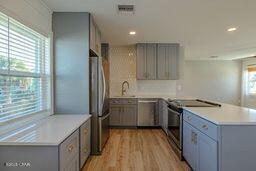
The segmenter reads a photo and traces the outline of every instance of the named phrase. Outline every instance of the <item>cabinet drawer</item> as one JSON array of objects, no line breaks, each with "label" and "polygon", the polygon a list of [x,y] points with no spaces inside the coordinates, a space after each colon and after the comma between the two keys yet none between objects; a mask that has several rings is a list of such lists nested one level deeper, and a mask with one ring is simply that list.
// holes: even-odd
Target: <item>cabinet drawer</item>
[{"label": "cabinet drawer", "polygon": [[60,146],[60,165],[63,166],[63,164],[67,163],[72,160],[74,159],[72,158],[78,158],[79,142],[79,130],[77,130],[64,141]]},{"label": "cabinet drawer", "polygon": [[120,99],[116,98],[114,98],[110,100],[110,104],[137,104],[137,99],[135,98],[124,98]]},{"label": "cabinet drawer", "polygon": [[198,125],[196,125],[199,130],[207,135],[217,141],[217,126],[214,124],[210,122],[203,119],[199,118]]},{"label": "cabinet drawer", "polygon": [[217,129],[218,131],[217,125],[214,124],[193,114],[185,110],[184,110],[183,114],[183,118],[186,122],[190,123],[190,124],[198,129],[203,133],[207,135],[213,139],[217,141]]},{"label": "cabinet drawer", "polygon": [[90,146],[90,138],[91,134],[90,127],[91,127],[90,120],[89,120],[83,124],[80,128],[80,168],[82,168],[85,162],[89,156],[91,151],[90,148],[91,144]]},{"label": "cabinet drawer", "polygon": [[184,110],[183,111],[183,119],[187,122],[195,127],[196,127],[196,126],[198,123],[198,118],[194,115]]}]

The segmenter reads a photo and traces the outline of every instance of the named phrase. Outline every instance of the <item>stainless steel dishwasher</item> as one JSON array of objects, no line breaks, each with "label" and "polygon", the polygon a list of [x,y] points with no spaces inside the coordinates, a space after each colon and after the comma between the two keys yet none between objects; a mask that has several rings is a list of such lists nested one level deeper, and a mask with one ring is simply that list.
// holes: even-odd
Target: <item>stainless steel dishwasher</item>
[{"label": "stainless steel dishwasher", "polygon": [[158,106],[158,99],[139,99],[138,104],[138,126],[158,126],[159,124]]}]

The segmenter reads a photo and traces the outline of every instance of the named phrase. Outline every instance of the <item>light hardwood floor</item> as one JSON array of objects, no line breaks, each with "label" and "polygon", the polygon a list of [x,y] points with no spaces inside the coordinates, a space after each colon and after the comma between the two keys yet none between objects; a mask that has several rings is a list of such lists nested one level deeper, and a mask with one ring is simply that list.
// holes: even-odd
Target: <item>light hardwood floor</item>
[{"label": "light hardwood floor", "polygon": [[111,129],[110,137],[105,147],[101,156],[91,156],[87,161],[82,171],[124,171],[128,170],[135,171],[156,171],[160,170],[165,171],[186,171],[191,169],[188,166],[184,161],[180,161],[174,153],[171,148],[163,131],[159,129]]}]

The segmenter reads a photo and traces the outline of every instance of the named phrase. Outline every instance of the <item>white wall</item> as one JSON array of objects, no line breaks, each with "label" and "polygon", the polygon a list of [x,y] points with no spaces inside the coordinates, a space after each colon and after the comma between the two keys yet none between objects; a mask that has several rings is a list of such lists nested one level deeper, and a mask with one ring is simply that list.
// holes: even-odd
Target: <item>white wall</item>
[{"label": "white wall", "polygon": [[51,34],[52,30],[52,11],[40,0],[0,0],[0,11],[24,24],[24,25],[28,26],[33,29],[42,34],[47,36],[47,35]]},{"label": "white wall", "polygon": [[183,96],[202,98],[202,99],[211,100],[232,104],[236,105],[240,105],[241,93],[241,82],[242,74],[241,76],[242,65],[241,61],[223,61],[218,60],[214,61],[184,61],[184,70],[183,77],[181,81],[177,83],[177,94]]}]

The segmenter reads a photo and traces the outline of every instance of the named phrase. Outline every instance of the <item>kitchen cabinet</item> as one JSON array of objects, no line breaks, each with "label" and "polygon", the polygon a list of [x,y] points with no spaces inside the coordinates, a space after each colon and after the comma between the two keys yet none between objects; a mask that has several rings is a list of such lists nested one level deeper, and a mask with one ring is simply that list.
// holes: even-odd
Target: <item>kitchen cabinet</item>
[{"label": "kitchen cabinet", "polygon": [[77,129],[71,136],[60,145],[60,171],[69,171],[67,170],[78,171],[79,169],[79,132]]},{"label": "kitchen cabinet", "polygon": [[195,135],[195,129],[186,122],[184,122],[183,125],[183,155],[186,160],[189,164],[194,171],[196,168],[196,152]]},{"label": "kitchen cabinet", "polygon": [[178,70],[179,62],[178,64],[179,54],[179,44],[157,44],[157,79],[162,80],[174,80],[178,79]]},{"label": "kitchen cabinet", "polygon": [[122,106],[116,105],[111,105],[110,108],[110,125],[113,126],[119,126],[121,123],[121,119],[120,117]]},{"label": "kitchen cabinet", "polygon": [[110,126],[128,126],[128,127],[137,125],[137,99],[111,99],[110,102]]},{"label": "kitchen cabinet", "polygon": [[198,144],[197,147],[197,169],[195,170],[202,171],[206,171],[204,170],[211,171],[217,171],[218,166],[217,157],[218,157],[217,154],[218,147],[217,146],[217,142],[211,139],[211,138],[204,134],[200,132],[198,132],[196,139]]},{"label": "kitchen cabinet", "polygon": [[[209,123],[189,113],[185,112],[184,114],[183,127],[183,155],[184,157],[192,168],[193,170],[200,171],[205,171],[203,170],[212,171],[217,171],[218,169],[218,147],[217,142],[215,139],[214,128],[211,123]],[[201,126],[199,124],[203,122],[205,123]],[[206,131],[208,132],[202,132],[204,131],[202,130]]]},{"label": "kitchen cabinet", "polygon": [[[75,122],[74,122],[73,118],[77,116],[68,117],[64,119],[66,117],[61,117],[49,116],[49,119],[46,118],[42,121],[38,123],[32,123],[25,127],[27,131],[22,131],[21,132],[19,128],[15,134],[12,132],[5,136],[10,138],[10,142],[7,144],[0,144],[0,171],[8,170],[35,171],[39,170],[56,171],[79,171],[81,167],[90,154],[90,118],[84,120],[84,117],[77,118]],[[3,163],[9,162],[18,163],[23,162],[29,164],[29,167],[22,167],[17,166],[17,168],[9,168]],[[20,137],[31,137],[32,134],[34,138],[30,138],[25,141],[20,139]],[[82,118],[85,122],[82,123]],[[83,150],[83,153],[80,152]],[[56,124],[55,126],[52,124]]]},{"label": "kitchen cabinet", "polygon": [[103,58],[108,61],[109,55],[109,44],[107,43],[102,43],[101,46],[101,54],[102,58]]},{"label": "kitchen cabinet", "polygon": [[168,106],[165,100],[161,99],[160,101],[159,99],[159,124],[162,128],[167,135],[168,123]]},{"label": "kitchen cabinet", "polygon": [[135,105],[125,105],[122,107],[121,120],[121,125],[126,126],[136,126],[136,121],[137,121],[136,117],[137,115],[136,116],[137,110],[137,106]]},{"label": "kitchen cabinet", "polygon": [[152,80],[156,79],[156,65],[157,45],[153,43],[143,43],[141,44],[137,44],[137,79],[144,80]]},{"label": "kitchen cabinet", "polygon": [[141,43],[137,44],[137,79],[142,80],[177,80],[178,78],[179,55],[179,44],[168,44],[144,43]]},{"label": "kitchen cabinet", "polygon": [[101,33],[98,27],[93,19],[92,15],[90,15],[90,48],[91,52],[94,52],[92,53],[98,55],[96,56],[101,56]]},{"label": "kitchen cabinet", "polygon": [[90,129],[91,127],[91,123],[89,119],[88,121],[83,124],[80,128],[80,167],[81,169],[88,158],[91,152],[91,140],[90,142],[91,133]]}]

